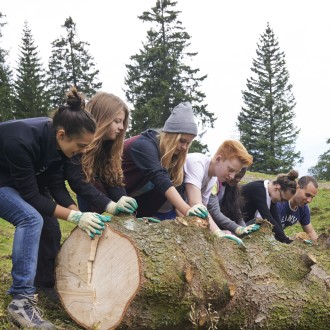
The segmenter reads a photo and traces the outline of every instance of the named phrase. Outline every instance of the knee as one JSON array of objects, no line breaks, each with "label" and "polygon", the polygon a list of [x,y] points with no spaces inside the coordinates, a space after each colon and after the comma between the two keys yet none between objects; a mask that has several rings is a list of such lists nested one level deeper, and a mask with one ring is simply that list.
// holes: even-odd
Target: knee
[{"label": "knee", "polygon": [[22,225],[28,226],[32,226],[41,230],[43,225],[43,218],[40,213],[33,208],[29,208],[31,209],[26,209],[24,213],[25,219],[24,224]]}]

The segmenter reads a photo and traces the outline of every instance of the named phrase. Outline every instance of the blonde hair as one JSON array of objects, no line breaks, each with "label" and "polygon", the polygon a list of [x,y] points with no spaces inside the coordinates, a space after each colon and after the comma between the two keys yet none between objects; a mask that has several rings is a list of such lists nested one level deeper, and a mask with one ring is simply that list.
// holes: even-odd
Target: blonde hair
[{"label": "blonde hair", "polygon": [[184,172],[183,168],[188,152],[191,142],[187,149],[183,152],[179,153],[179,155],[175,155],[174,152],[176,151],[177,145],[183,135],[179,133],[173,133],[161,132],[159,136],[160,146],[161,161],[161,165],[167,170],[170,176],[172,182],[175,187],[179,186],[182,184],[184,176]]},{"label": "blonde hair", "polygon": [[[92,114],[96,121],[97,125],[97,129],[93,141],[88,147],[86,152],[82,157],[82,165],[86,178],[86,182],[93,182],[96,175],[98,175],[102,181],[106,182],[110,186],[123,186],[123,181],[124,177],[122,169],[122,154],[125,134],[128,126],[129,114],[128,106],[118,97],[112,94],[101,92],[93,96],[86,106],[86,110]],[[103,139],[104,135],[107,134],[110,125],[121,111],[124,111],[125,117],[123,124],[124,128],[116,138],[114,141],[108,141]]]},{"label": "blonde hair", "polygon": [[224,160],[230,160],[234,158],[236,158],[242,163],[243,167],[247,167],[251,165],[253,161],[253,156],[248,153],[246,149],[240,141],[232,139],[228,139],[223,142],[218,149],[214,157],[215,159],[218,155],[222,156]]}]

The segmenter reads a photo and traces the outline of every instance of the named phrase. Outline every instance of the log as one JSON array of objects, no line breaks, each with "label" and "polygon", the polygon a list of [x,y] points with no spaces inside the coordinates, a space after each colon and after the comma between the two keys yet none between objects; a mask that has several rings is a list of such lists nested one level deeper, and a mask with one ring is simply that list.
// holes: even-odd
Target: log
[{"label": "log", "polygon": [[150,224],[126,217],[115,217],[97,241],[90,240],[80,229],[74,230],[68,239],[64,242],[57,259],[56,274],[56,285],[62,304],[72,318],[85,329],[260,329],[328,329],[330,320],[330,258],[328,241],[329,235],[321,235],[318,245],[309,246],[298,240],[289,245],[275,241],[269,222],[261,221],[261,230],[243,238],[247,248],[244,252],[231,240],[214,238],[207,230],[194,225],[198,221],[191,217],[175,221],[167,220],[157,224]]}]

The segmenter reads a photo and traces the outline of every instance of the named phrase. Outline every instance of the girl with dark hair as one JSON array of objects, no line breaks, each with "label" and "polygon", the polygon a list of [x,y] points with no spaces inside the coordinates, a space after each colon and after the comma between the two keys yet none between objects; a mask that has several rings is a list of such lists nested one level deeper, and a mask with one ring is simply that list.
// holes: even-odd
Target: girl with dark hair
[{"label": "girl with dark hair", "polygon": [[247,168],[245,167],[233,177],[222,183],[219,180],[214,186],[208,202],[208,209],[213,219],[220,229],[229,231],[239,236],[251,233],[259,228],[259,226],[255,225],[246,226],[242,213],[243,201],[241,193],[241,188],[238,184],[245,175]]},{"label": "girl with dark hair", "polygon": [[242,195],[244,199],[243,213],[244,219],[247,224],[250,224],[254,222],[256,218],[266,219],[274,225],[273,229],[276,239],[287,244],[292,242],[289,237],[286,236],[282,227],[278,213],[276,203],[289,200],[295,193],[297,188],[297,182],[298,174],[296,170],[292,170],[286,174],[279,174],[275,180],[266,180],[264,181],[260,180],[248,183],[242,186]]},{"label": "girl with dark hair", "polygon": [[[71,88],[67,98],[67,104],[61,107],[54,113],[53,120],[44,117],[9,121],[0,123],[0,217],[16,226],[14,237],[12,257],[12,274],[13,282],[8,292],[14,297],[8,307],[8,313],[21,326],[31,328],[55,329],[54,325],[43,319],[36,305],[35,292],[35,279],[48,281],[54,286],[54,262],[59,248],[61,235],[57,218],[65,219],[76,224],[91,237],[102,232],[105,221],[109,221],[111,217],[106,217],[93,213],[83,213],[79,211],[66,188],[63,178],[63,165],[67,159],[79,153],[83,153],[93,139],[96,127],[93,117],[84,110],[84,100],[77,92],[75,88]],[[42,267],[45,261],[52,266],[50,270]],[[36,277],[37,261],[40,275]],[[40,242],[39,259],[38,257],[39,241]],[[43,243],[47,243],[44,250]],[[49,263],[50,258],[53,262]]]}]

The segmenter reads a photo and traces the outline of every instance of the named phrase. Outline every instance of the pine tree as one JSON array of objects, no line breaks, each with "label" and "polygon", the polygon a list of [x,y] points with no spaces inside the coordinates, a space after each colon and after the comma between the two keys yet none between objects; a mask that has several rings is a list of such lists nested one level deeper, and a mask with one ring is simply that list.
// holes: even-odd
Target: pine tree
[{"label": "pine tree", "polygon": [[14,111],[16,119],[47,116],[50,109],[50,105],[45,83],[45,72],[40,59],[38,49],[35,45],[31,30],[30,29],[25,21],[23,30],[22,43],[20,47],[20,52],[18,62],[18,67],[16,70],[16,75],[14,91]]},{"label": "pine tree", "polygon": [[[330,149],[326,151],[326,152],[319,156],[317,164],[309,169],[308,172],[316,178],[320,180],[323,180],[330,181]],[[330,145],[330,139],[329,139],[325,142]]]},{"label": "pine tree", "polygon": [[97,70],[94,60],[86,48],[89,47],[89,43],[78,40],[76,25],[70,17],[65,20],[64,24],[62,27],[66,29],[66,37],[61,37],[52,42],[52,53],[49,60],[48,78],[48,82],[52,103],[56,107],[64,102],[65,94],[72,85],[76,86],[79,91],[84,93],[87,97],[91,97],[98,90],[102,88],[102,83],[98,81],[99,70]]},{"label": "pine tree", "polygon": [[293,121],[295,116],[294,109],[296,104],[294,96],[292,92],[292,86],[289,82],[289,74],[286,68],[285,53],[280,51],[279,44],[269,24],[267,24],[266,32],[260,38],[260,42],[257,46],[257,59],[253,59],[253,66],[250,70],[256,75],[247,80],[247,90],[242,92],[244,105],[238,117],[238,122],[236,123],[240,133],[240,139],[247,149],[253,155],[254,161],[252,170],[266,173],[275,174],[281,172],[285,172],[294,167],[294,165],[303,162],[299,152],[295,152],[295,142],[300,130],[294,126]]},{"label": "pine tree", "polygon": [[[12,107],[12,73],[9,67],[6,62],[6,59],[8,55],[8,51],[0,47],[0,121],[4,121],[9,120],[14,118]],[[4,20],[6,16],[0,12],[0,41],[3,35],[2,32],[2,28],[7,24]]]},{"label": "pine tree", "polygon": [[[125,91],[127,100],[133,104],[134,109],[131,114],[131,122],[130,135],[138,134],[148,128],[161,128],[175,106],[182,102],[188,101],[192,103],[195,114],[202,129],[208,126],[213,127],[215,119],[214,114],[206,110],[207,106],[203,103],[205,95],[200,89],[200,85],[207,76],[197,76],[200,70],[192,68],[186,63],[198,54],[194,52],[188,52],[187,49],[190,45],[190,37],[178,19],[179,12],[173,9],[178,2],[167,0],[157,0],[155,6],[138,17],[141,21],[152,23],[153,27],[147,31],[147,42],[143,44],[143,49],[137,54],[130,57],[132,64],[126,65],[128,71],[125,79],[125,83],[127,87]],[[201,148],[206,147],[200,143]]]}]

